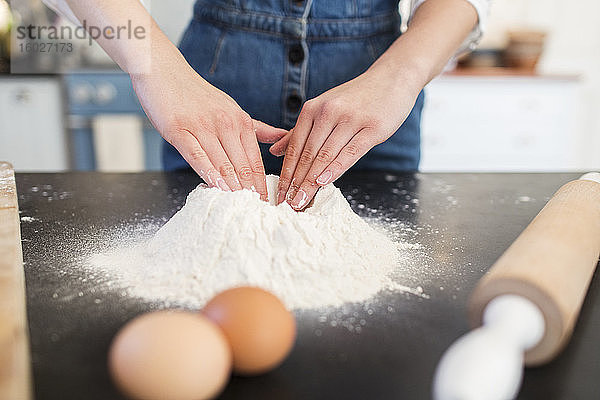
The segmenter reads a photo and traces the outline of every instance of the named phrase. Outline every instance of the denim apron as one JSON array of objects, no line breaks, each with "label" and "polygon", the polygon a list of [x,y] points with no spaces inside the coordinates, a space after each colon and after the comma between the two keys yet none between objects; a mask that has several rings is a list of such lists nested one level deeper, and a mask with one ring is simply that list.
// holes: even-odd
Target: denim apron
[{"label": "denim apron", "polygon": [[[180,43],[180,50],[193,68],[210,83],[227,93],[251,116],[273,126],[288,129],[293,127],[304,102],[363,73],[392,43],[400,34],[400,16],[398,10],[398,0],[198,0],[194,8],[194,16]],[[354,169],[382,169],[400,171],[418,170],[420,155],[420,122],[424,96],[421,92],[410,115],[394,135],[385,142],[375,147],[355,164]],[[188,168],[187,164],[174,148],[165,142],[163,149],[163,163],[166,170]],[[260,145],[267,173],[279,174],[283,157],[274,157],[268,151],[269,145]]]}]

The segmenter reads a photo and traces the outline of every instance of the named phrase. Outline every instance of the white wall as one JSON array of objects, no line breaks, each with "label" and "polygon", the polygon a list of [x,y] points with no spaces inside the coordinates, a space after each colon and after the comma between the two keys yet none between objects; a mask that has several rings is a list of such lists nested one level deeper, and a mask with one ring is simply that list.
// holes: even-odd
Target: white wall
[{"label": "white wall", "polygon": [[189,23],[192,15],[194,0],[151,0],[151,13],[161,28],[173,43],[178,44],[182,33]]},{"label": "white wall", "polygon": [[506,29],[530,28],[547,30],[549,34],[545,51],[538,68],[540,72],[548,74],[559,74],[578,75],[582,78],[583,88],[581,106],[581,115],[580,134],[585,136],[590,145],[586,146],[585,165],[589,168],[600,168],[600,22],[600,2],[596,0],[575,0],[571,1],[551,0],[496,0],[493,5],[488,32],[482,42],[482,47],[495,47],[504,43]]}]

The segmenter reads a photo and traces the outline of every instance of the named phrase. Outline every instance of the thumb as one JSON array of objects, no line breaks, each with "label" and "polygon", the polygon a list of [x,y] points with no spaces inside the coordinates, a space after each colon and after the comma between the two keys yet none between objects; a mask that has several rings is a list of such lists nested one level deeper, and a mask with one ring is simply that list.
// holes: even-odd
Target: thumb
[{"label": "thumb", "polygon": [[292,131],[290,131],[287,135],[282,138],[270,147],[269,151],[274,155],[279,157],[284,155],[291,137],[292,133]]},{"label": "thumb", "polygon": [[288,132],[287,130],[273,127],[263,122],[257,120],[253,120],[253,124],[256,135],[257,140],[262,143],[275,143],[287,134]]}]

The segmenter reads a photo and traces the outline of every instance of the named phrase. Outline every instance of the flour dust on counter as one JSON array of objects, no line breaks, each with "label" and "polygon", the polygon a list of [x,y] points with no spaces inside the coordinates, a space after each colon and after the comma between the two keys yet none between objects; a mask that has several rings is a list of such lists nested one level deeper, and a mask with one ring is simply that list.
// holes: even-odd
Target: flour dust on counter
[{"label": "flour dust on counter", "polygon": [[286,203],[275,205],[275,194],[278,177],[268,176],[270,202],[260,201],[258,194],[248,191],[226,192],[201,185],[190,193],[184,206],[150,238],[125,246],[117,246],[105,252],[94,254],[89,260],[89,267],[111,280],[111,286],[122,288],[129,296],[165,306],[202,307],[215,293],[238,285],[254,285],[270,291],[280,297],[287,307],[298,310],[318,309],[368,301],[382,291],[403,291],[426,297],[420,288],[410,288],[402,285],[397,276],[398,269],[411,262],[410,255],[419,246],[390,239],[380,227],[376,228],[354,213],[339,189],[331,184],[317,192],[313,205],[303,212],[297,213]]}]

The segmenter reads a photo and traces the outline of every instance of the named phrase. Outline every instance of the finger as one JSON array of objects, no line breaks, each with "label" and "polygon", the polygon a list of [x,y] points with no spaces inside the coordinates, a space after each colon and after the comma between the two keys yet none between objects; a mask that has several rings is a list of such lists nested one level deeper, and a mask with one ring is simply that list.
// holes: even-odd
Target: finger
[{"label": "finger", "polygon": [[228,158],[231,162],[235,170],[235,178],[241,186],[241,188],[251,190],[254,185],[253,172],[249,162],[244,148],[241,141],[241,133],[229,132],[221,134],[219,140]]},{"label": "finger", "polygon": [[268,200],[266,181],[265,171],[258,143],[256,137],[252,131],[244,131],[241,135],[241,142],[246,154],[253,176],[253,185],[252,189],[259,193],[260,197],[264,202]]},{"label": "finger", "polygon": [[[284,158],[278,186],[277,204],[281,204],[285,200],[291,186],[297,183],[291,181],[300,155],[304,148],[305,143],[313,125],[312,113],[308,111],[306,103],[301,112],[296,125],[293,130],[286,149],[286,154]],[[299,189],[296,185],[295,190]]]},{"label": "finger", "polygon": [[364,129],[363,129],[354,136],[342,149],[338,155],[325,169],[317,178],[316,181],[321,187],[335,181],[347,170],[351,167],[375,145],[370,138],[370,132]]},{"label": "finger", "polygon": [[318,178],[322,175],[325,170],[339,154],[344,147],[348,144],[355,134],[355,131],[348,124],[338,124],[320,149],[315,157],[312,165],[304,178],[296,195],[292,200],[290,204],[295,210],[300,210],[306,207],[314,197],[321,186],[323,186],[323,180],[318,181]]},{"label": "finger", "polygon": [[203,136],[199,141],[209,158],[212,164],[229,187],[233,190],[241,190],[242,187],[236,173],[236,169],[227,154],[218,138],[214,134],[209,134]]},{"label": "finger", "polygon": [[289,133],[287,130],[273,127],[261,121],[257,120],[253,120],[254,131],[256,134],[256,138],[259,142],[264,143],[275,143]]},{"label": "finger", "polygon": [[285,151],[287,147],[293,132],[293,128],[291,131],[278,141],[269,148],[270,153],[278,157],[285,155]]},{"label": "finger", "polygon": [[[296,169],[292,178],[292,182],[298,182],[298,189],[289,192],[286,196],[290,205],[297,205],[305,200],[310,201],[318,189],[315,182],[317,175],[306,181],[308,173],[319,154],[324,155],[328,158],[333,158],[325,153],[320,151],[327,140],[331,139],[333,141],[340,140],[344,142],[340,146],[340,150],[350,139],[354,135],[354,130],[350,128],[348,123],[343,122],[335,125],[328,120],[323,120],[316,122],[307,139],[297,164]],[[300,189],[304,183],[312,194],[306,199],[307,190],[304,190],[300,194]],[[338,139],[337,134],[343,135]]]},{"label": "finger", "polygon": [[194,170],[210,187],[217,187],[226,191],[231,191],[230,187],[228,186],[223,178],[212,164],[207,154],[201,146],[196,137],[187,131],[171,134],[169,138],[168,142],[175,147]]}]

